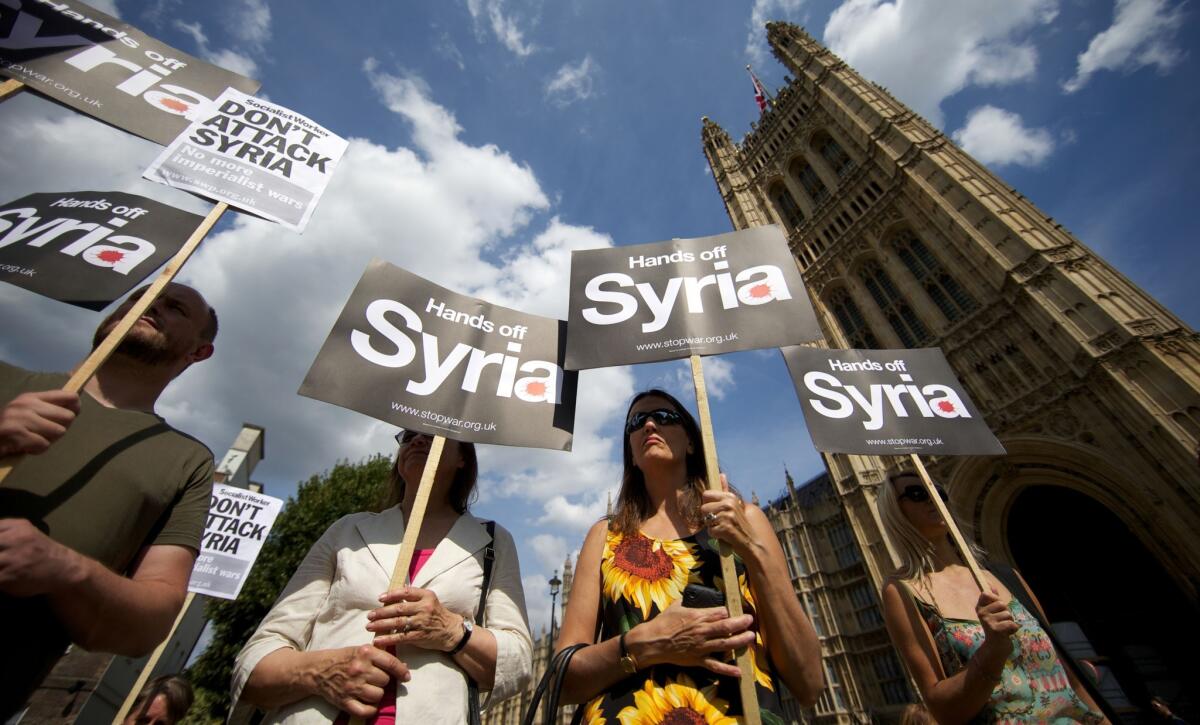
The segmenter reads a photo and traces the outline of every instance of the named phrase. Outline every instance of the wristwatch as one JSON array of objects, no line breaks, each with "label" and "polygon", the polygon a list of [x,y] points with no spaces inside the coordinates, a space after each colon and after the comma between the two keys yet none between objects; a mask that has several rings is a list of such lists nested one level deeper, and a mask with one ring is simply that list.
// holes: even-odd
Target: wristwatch
[{"label": "wristwatch", "polygon": [[452,657],[464,649],[472,635],[474,629],[474,625],[472,621],[464,617],[462,621],[463,635],[456,645],[447,653]]},{"label": "wristwatch", "polygon": [[636,674],[639,668],[636,660],[628,650],[625,641],[626,633],[623,632],[619,637],[620,664],[624,672],[629,675]]}]

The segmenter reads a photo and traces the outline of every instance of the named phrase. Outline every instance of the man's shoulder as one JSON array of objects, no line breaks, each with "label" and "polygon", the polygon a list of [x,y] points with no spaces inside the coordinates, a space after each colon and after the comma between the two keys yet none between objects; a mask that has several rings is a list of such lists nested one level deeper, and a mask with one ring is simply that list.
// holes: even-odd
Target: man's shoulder
[{"label": "man's shoulder", "polygon": [[70,377],[65,373],[57,372],[45,372],[29,370],[0,360],[0,393],[6,393],[6,399],[10,399],[23,392],[46,390],[61,388]]},{"label": "man's shoulder", "polygon": [[164,419],[160,418],[163,424],[168,428],[170,432],[178,436],[182,445],[194,447],[198,453],[210,459],[216,459],[213,451],[203,442],[194,436],[172,425]]}]

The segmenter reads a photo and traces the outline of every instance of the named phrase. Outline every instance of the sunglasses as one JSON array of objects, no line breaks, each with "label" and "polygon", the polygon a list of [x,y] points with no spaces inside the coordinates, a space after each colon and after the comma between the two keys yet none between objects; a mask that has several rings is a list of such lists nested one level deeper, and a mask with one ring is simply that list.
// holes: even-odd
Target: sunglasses
[{"label": "sunglasses", "polygon": [[[918,484],[913,484],[905,487],[903,491],[898,495],[898,500],[903,500],[907,499],[915,503],[923,503],[930,500],[929,494],[925,486]],[[948,494],[942,486],[935,484],[934,488],[943,502],[948,501]]]},{"label": "sunglasses", "polygon": [[642,411],[632,414],[627,422],[626,429],[626,433],[630,434],[643,427],[647,419],[652,419],[656,425],[680,425],[683,421],[683,417],[677,412],[667,409],[659,409],[648,411]]},{"label": "sunglasses", "polygon": [[427,434],[413,430],[404,430],[399,432],[395,435],[395,439],[399,445],[403,446],[411,441],[418,436],[432,437]]}]

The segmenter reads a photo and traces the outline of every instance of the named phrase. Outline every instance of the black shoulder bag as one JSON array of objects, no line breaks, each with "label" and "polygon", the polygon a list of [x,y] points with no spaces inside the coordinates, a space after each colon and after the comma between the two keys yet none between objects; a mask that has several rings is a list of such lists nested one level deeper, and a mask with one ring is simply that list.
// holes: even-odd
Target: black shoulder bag
[{"label": "black shoulder bag", "polygon": [[[490,586],[490,582],[495,556],[495,521],[490,521],[484,522],[489,537],[489,541],[485,547],[482,566],[483,574],[480,598],[474,620],[477,625],[483,627],[486,601]],[[468,721],[470,725],[481,725],[481,714],[478,684],[467,674],[468,686]]]},{"label": "black shoulder bag", "polygon": [[1071,655],[1064,649],[1047,620],[1036,605],[1031,594],[1013,568],[998,562],[987,562],[986,568],[994,574],[1023,606],[1037,620],[1051,642],[1062,663],[1082,685],[1100,709],[1103,715],[1112,723],[1122,722],[1099,692],[1095,685]]},{"label": "black shoulder bag", "polygon": [[[569,667],[569,662],[577,651],[588,645],[581,643],[566,647],[554,655],[531,698],[528,708],[522,721],[523,725],[534,725],[538,709],[545,695],[546,701],[543,711],[543,725],[551,725],[557,722],[556,717],[559,706],[559,698],[564,679]],[[572,724],[581,722],[584,707],[581,703],[576,709]]]}]

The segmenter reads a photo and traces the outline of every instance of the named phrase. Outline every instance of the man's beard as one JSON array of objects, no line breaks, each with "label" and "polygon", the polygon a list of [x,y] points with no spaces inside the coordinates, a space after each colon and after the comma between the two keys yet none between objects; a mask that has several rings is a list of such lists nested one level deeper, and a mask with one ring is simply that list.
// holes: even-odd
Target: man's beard
[{"label": "man's beard", "polygon": [[[171,349],[164,335],[158,334],[148,337],[136,333],[131,329],[117,347],[114,353],[134,360],[148,366],[162,366],[173,361],[177,356],[176,352]],[[97,348],[107,336],[111,326],[106,323],[96,330],[93,341],[93,351]]]}]

